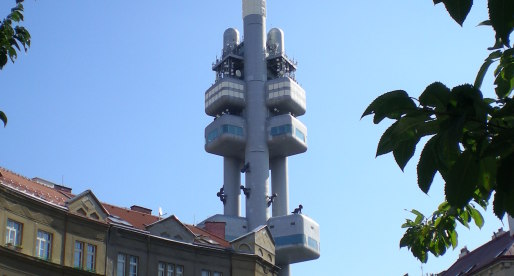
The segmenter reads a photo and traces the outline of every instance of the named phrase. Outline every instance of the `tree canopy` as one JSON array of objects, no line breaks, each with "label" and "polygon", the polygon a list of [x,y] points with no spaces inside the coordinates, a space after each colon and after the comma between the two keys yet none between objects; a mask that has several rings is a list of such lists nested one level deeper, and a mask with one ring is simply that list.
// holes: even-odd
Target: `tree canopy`
[{"label": "tree canopy", "polygon": [[[509,39],[514,27],[514,0],[488,0],[488,10],[489,18],[478,25],[492,26],[495,33],[495,39],[483,64],[479,69],[473,84],[464,84],[450,88],[439,82],[432,83],[416,98],[411,97],[406,91],[398,90],[388,92],[378,97],[367,107],[361,117],[373,115],[373,122],[377,124],[388,118],[395,122],[384,132],[378,144],[376,156],[392,153],[398,166],[403,170],[416,151],[416,147],[422,137],[429,138],[422,150],[417,166],[418,187],[427,194],[437,172],[444,180],[445,199],[431,215],[426,216],[413,208],[414,220],[409,219],[401,226],[407,230],[400,241],[400,247],[407,247],[417,259],[425,263],[428,259],[428,253],[438,256],[443,255],[449,247],[457,247],[458,235],[456,230],[457,222],[469,228],[469,224],[473,221],[478,227],[482,227],[484,220],[477,207],[487,208],[492,197],[493,211],[498,218],[502,219],[506,213],[514,217],[514,101],[512,95],[514,84],[514,51],[511,47]],[[473,0],[433,0],[434,4],[443,3],[450,15],[461,27],[473,5]],[[495,98],[485,98],[481,90],[482,83],[489,67],[496,64],[494,72]]]},{"label": "tree canopy", "polygon": [[[0,69],[3,69],[9,59],[14,63],[17,57],[18,52],[22,49],[26,52],[30,46],[31,40],[30,33],[23,27],[18,24],[24,20],[23,11],[23,0],[16,0],[16,5],[7,16],[0,24]],[[0,119],[3,123],[5,127],[7,123],[7,118],[4,112],[0,111]]]}]

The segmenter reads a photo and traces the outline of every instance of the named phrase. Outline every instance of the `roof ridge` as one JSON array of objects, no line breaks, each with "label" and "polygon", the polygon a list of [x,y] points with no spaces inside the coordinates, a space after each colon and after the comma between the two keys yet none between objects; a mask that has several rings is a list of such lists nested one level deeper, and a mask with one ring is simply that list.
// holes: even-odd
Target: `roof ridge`
[{"label": "roof ridge", "polygon": [[[0,170],[4,170],[4,171],[14,175],[18,177],[22,178],[26,180],[37,184],[41,186],[45,186],[41,184],[36,181],[33,180],[27,177],[17,173],[13,171],[0,166]],[[4,176],[2,175],[2,177],[6,177]]]},{"label": "roof ridge", "polygon": [[189,224],[185,224],[186,226],[190,226],[196,228],[194,229],[198,229],[209,234],[210,235],[214,236],[218,238],[228,242],[229,241],[224,238],[219,236],[214,233],[211,232],[203,228],[201,228],[197,226]]},{"label": "roof ridge", "polygon": [[152,214],[150,214],[134,210],[131,209],[127,207],[123,207],[100,201],[100,202],[102,205],[106,205],[117,208],[132,212],[133,212],[144,215],[159,218],[159,217]]}]

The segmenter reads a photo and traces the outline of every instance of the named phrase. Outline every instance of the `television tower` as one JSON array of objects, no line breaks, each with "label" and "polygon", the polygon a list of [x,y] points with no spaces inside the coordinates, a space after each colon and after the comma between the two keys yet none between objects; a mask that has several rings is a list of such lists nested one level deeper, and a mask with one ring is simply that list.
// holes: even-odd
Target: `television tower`
[{"label": "television tower", "polygon": [[[205,151],[224,157],[224,179],[223,186],[217,195],[224,204],[224,214],[213,216],[204,221],[220,221],[226,223],[226,239],[234,239],[262,225],[268,225],[274,239],[276,248],[276,264],[281,267],[280,276],[290,276],[289,264],[320,258],[319,224],[301,213],[303,206],[299,205],[291,215],[289,211],[288,156],[305,152],[307,148],[307,127],[296,118],[306,112],[305,92],[295,80],[296,63],[287,57],[284,50],[284,35],[282,30],[273,27],[266,36],[266,0],[242,0],[244,28],[244,41],[240,41],[239,31],[231,27],[224,32],[222,56],[211,67],[216,73],[216,81],[205,93],[205,113],[214,117],[214,121],[205,128]],[[246,216],[241,218],[241,190],[246,201]],[[241,173],[245,173],[245,186],[241,185]],[[271,192],[269,181],[271,170]]]}]

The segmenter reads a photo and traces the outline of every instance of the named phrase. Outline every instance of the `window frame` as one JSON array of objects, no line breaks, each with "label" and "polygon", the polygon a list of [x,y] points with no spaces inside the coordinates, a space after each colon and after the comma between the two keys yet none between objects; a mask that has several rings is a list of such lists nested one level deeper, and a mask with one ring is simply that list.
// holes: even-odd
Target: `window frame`
[{"label": "window frame", "polygon": [[[73,266],[74,268],[92,272],[96,272],[97,256],[97,245],[79,240],[75,240],[74,242],[73,253]],[[89,262],[88,258],[90,254],[89,253],[89,247],[94,248],[92,267],[88,267],[88,262]],[[78,243],[79,245],[80,243],[81,247],[79,250],[77,247]],[[77,260],[78,260],[79,261],[79,265],[75,265]],[[78,259],[77,258],[77,252],[80,255]]]},{"label": "window frame", "polygon": [[[117,266],[116,268],[117,276],[125,276],[126,274],[126,269],[127,261],[126,259],[127,255],[122,253],[118,253],[117,256]],[[123,266],[120,266],[120,257],[123,257]],[[121,271],[121,274],[120,272],[120,268],[123,267]]]},{"label": "window frame", "polygon": [[[158,264],[158,275],[161,276],[183,276],[184,274],[184,266],[179,264],[161,261],[159,261]],[[163,266],[163,269],[161,269],[161,266]]]},{"label": "window frame", "polygon": [[[136,276],[138,275],[139,263],[139,257],[137,256],[129,255],[129,259],[128,266],[129,264],[128,276]],[[135,271],[133,274],[132,269],[134,263],[135,265]],[[135,262],[133,263],[132,261],[134,258]]]},{"label": "window frame", "polygon": [[[116,273],[117,276],[135,276],[139,275],[139,256],[118,252],[117,256]],[[123,259],[123,266],[120,266],[120,257],[124,258]],[[130,270],[133,268],[133,264],[135,264],[135,274]],[[131,261],[135,258],[135,263]],[[123,267],[122,271],[120,269]]]},{"label": "window frame", "polygon": [[[97,251],[97,247],[96,245],[87,243],[87,244],[84,250],[86,254],[84,254],[85,262],[84,261],[85,269],[85,270],[90,271],[96,271]],[[89,256],[92,256],[92,267],[89,267]],[[93,250],[92,254],[91,255],[89,249],[92,248]]]},{"label": "window frame", "polygon": [[[6,226],[5,229],[6,229],[5,242],[6,245],[10,244],[13,246],[17,247],[21,247],[23,243],[23,223],[17,221],[9,218],[7,218]],[[14,227],[10,226],[11,222],[14,226],[18,226],[19,228]],[[11,233],[14,233],[14,236],[12,240],[11,239]]]},{"label": "window frame", "polygon": [[[50,260],[52,256],[53,246],[53,234],[47,231],[41,229],[37,229],[35,253],[36,257],[37,257],[44,260]],[[40,233],[44,234],[42,235],[47,235],[47,237],[40,237]],[[41,244],[45,244],[45,247],[41,248]],[[42,250],[46,251],[42,254],[41,255]]]}]

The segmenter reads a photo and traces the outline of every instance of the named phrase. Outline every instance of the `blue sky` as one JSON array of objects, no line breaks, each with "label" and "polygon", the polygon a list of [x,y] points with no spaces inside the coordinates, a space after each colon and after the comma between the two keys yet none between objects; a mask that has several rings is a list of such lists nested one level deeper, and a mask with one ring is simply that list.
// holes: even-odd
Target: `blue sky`
[{"label": "blue sky", "polygon": [[[242,30],[241,1],[136,1],[132,0],[92,1],[38,1],[26,0],[25,24],[32,36],[32,46],[27,54],[21,54],[15,64],[8,64],[0,73],[0,107],[10,119],[7,127],[0,130],[0,166],[28,177],[39,177],[70,186],[76,194],[90,188],[103,201],[125,207],[135,204],[177,215],[185,223],[197,223],[211,215],[224,211],[216,193],[222,185],[222,158],[204,152],[204,129],[212,120],[204,111],[204,93],[214,81],[211,64],[221,52],[223,31],[230,26]],[[493,30],[475,25],[488,18],[484,1],[477,1],[462,29],[450,18],[442,5],[434,6],[432,1],[346,1],[268,0],[267,29],[278,27],[284,29],[286,53],[298,61],[297,79],[307,92],[307,114],[299,118],[308,128],[308,152],[289,158],[290,197],[291,209],[301,203],[305,213],[317,221],[321,228],[321,259],[292,266],[293,275],[418,275],[439,272],[456,260],[460,249],[465,245],[472,249],[487,241],[502,224],[488,209],[483,230],[460,228],[459,247],[440,258],[430,256],[428,264],[421,265],[405,248],[400,250],[398,245],[403,232],[400,226],[409,215],[404,209],[416,208],[428,214],[443,200],[443,181],[437,177],[427,197],[417,188],[415,171],[419,151],[402,173],[391,156],[375,157],[376,145],[388,122],[375,127],[370,118],[360,119],[360,115],[371,101],[384,92],[401,88],[417,97],[432,82],[441,81],[450,87],[471,82],[494,40]],[[5,17],[15,0],[0,3],[0,17]],[[483,85],[487,95],[492,96],[492,85]],[[490,71],[485,83],[493,83]]]}]

